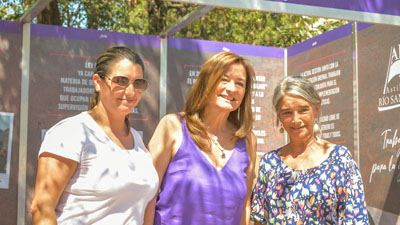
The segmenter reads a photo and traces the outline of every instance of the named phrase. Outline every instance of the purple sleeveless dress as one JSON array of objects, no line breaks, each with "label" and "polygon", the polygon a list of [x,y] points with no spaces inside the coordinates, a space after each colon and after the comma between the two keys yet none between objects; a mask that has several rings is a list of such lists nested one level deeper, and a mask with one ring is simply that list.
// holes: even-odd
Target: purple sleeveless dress
[{"label": "purple sleeveless dress", "polygon": [[244,202],[246,195],[246,170],[249,164],[248,154],[246,148],[246,142],[244,138],[238,139],[230,159],[221,170],[217,170],[205,157],[197,146],[193,141],[186,126],[184,119],[182,120],[183,139],[180,147],[173,159],[172,159],[166,172],[161,187],[161,191],[157,202],[154,225],[239,225],[241,219]]}]

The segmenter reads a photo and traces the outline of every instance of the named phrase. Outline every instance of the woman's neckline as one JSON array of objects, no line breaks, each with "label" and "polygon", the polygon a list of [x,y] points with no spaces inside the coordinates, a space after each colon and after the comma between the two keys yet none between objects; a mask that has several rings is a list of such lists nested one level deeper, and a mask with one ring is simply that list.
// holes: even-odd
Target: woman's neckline
[{"label": "woman's neckline", "polygon": [[283,152],[281,152],[283,148],[284,147],[279,148],[276,152],[279,157],[279,160],[281,161],[281,165],[282,163],[284,169],[288,169],[291,171],[295,172],[299,172],[303,173],[314,170],[315,169],[321,168],[324,165],[329,162],[330,158],[332,157],[335,152],[336,146],[339,146],[336,144],[332,144],[328,149],[329,152],[327,157],[319,164],[315,166],[309,168],[303,169],[295,169],[290,167],[283,161],[281,153]]},{"label": "woman's neckline", "polygon": [[137,147],[137,140],[135,135],[132,131],[132,129],[130,126],[129,131],[130,132],[134,140],[134,144],[133,148],[129,149],[122,148],[111,139],[106,133],[103,129],[89,113],[90,112],[86,111],[86,116],[88,116],[93,124],[94,124],[99,131],[104,135],[104,137],[108,139],[114,146],[115,147],[124,151],[131,151],[136,149]]}]

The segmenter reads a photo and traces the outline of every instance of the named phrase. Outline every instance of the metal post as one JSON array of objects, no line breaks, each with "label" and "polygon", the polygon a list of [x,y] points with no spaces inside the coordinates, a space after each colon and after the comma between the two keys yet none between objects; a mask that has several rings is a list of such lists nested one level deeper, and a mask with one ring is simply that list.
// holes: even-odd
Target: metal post
[{"label": "metal post", "polygon": [[159,111],[160,115],[160,119],[166,114],[167,108],[167,64],[168,38],[163,36],[160,40],[160,107]]},{"label": "metal post", "polygon": [[21,18],[20,22],[21,21],[23,23],[30,23],[36,16],[40,14],[40,12],[53,0],[37,0],[24,14]]},{"label": "metal post", "polygon": [[19,158],[18,181],[18,192],[17,221],[17,225],[24,225],[26,217],[26,183],[27,155],[27,147],[28,125],[28,115],[29,93],[29,83],[30,61],[30,50],[31,28],[31,23],[23,24],[23,32],[22,55],[22,66],[21,89],[21,100],[20,123],[19,146]]},{"label": "metal post", "polygon": [[[365,8],[364,11],[359,11],[351,10],[351,8],[344,9],[324,7],[310,4],[311,5],[293,3],[297,1],[290,1],[286,0],[282,1],[262,0],[168,0],[170,1],[194,4],[214,6],[214,7],[237,8],[241,9],[262,11],[266,12],[270,12],[299,15],[321,17],[364,22],[369,23],[374,23],[392,25],[400,25],[399,15],[398,11],[400,7],[399,4],[391,4],[397,11],[396,15],[385,14],[380,12],[367,12]],[[348,4],[342,4],[342,6],[348,6]]]},{"label": "metal post", "polygon": [[[284,50],[284,77],[285,79],[288,75],[288,50],[286,47]],[[288,139],[288,135],[286,131],[284,131],[284,143],[285,145],[288,144],[289,140]]]},{"label": "metal post", "polygon": [[359,120],[358,99],[358,54],[357,33],[357,24],[355,21],[352,25],[353,51],[353,119],[354,129],[353,127],[354,133],[354,158],[358,165],[360,165],[359,158],[360,160],[359,143]]}]

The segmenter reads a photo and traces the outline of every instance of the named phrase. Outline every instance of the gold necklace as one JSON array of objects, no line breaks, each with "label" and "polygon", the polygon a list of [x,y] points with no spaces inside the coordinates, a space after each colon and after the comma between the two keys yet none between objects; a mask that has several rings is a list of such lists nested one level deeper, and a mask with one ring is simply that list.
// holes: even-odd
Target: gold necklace
[{"label": "gold necklace", "polygon": [[211,139],[213,142],[221,152],[221,158],[225,158],[226,156],[225,151],[224,153],[225,149],[221,147],[218,141],[218,137],[213,135],[212,135]]}]

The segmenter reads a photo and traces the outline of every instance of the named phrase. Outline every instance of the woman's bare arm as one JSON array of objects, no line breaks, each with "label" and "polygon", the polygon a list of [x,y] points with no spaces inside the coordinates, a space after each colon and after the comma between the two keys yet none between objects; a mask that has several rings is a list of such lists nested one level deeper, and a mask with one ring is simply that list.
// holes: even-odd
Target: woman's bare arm
[{"label": "woman's bare arm", "polygon": [[[157,127],[149,143],[148,148],[152,156],[153,162],[159,177],[160,185],[161,185],[165,172],[169,164],[176,152],[182,140],[182,125],[180,119],[177,115],[173,114],[169,114],[162,118]],[[155,209],[157,195],[153,200],[149,202],[149,203],[146,209],[144,220],[144,225],[153,225]]]},{"label": "woman's bare arm", "polygon": [[45,225],[57,224],[55,210],[59,199],[66,185],[75,171],[78,164],[76,161],[68,159],[50,153],[44,152],[39,158],[37,175],[33,200],[31,206],[31,212],[33,219],[33,224],[36,225],[47,224]]},{"label": "woman's bare arm", "polygon": [[246,145],[249,158],[249,165],[246,171],[247,178],[246,181],[247,191],[244,205],[242,214],[241,225],[249,225],[250,223],[250,207],[251,203],[250,201],[254,180],[254,172],[256,156],[256,150],[257,146],[256,141],[256,137],[252,132],[247,136],[246,141]]}]

